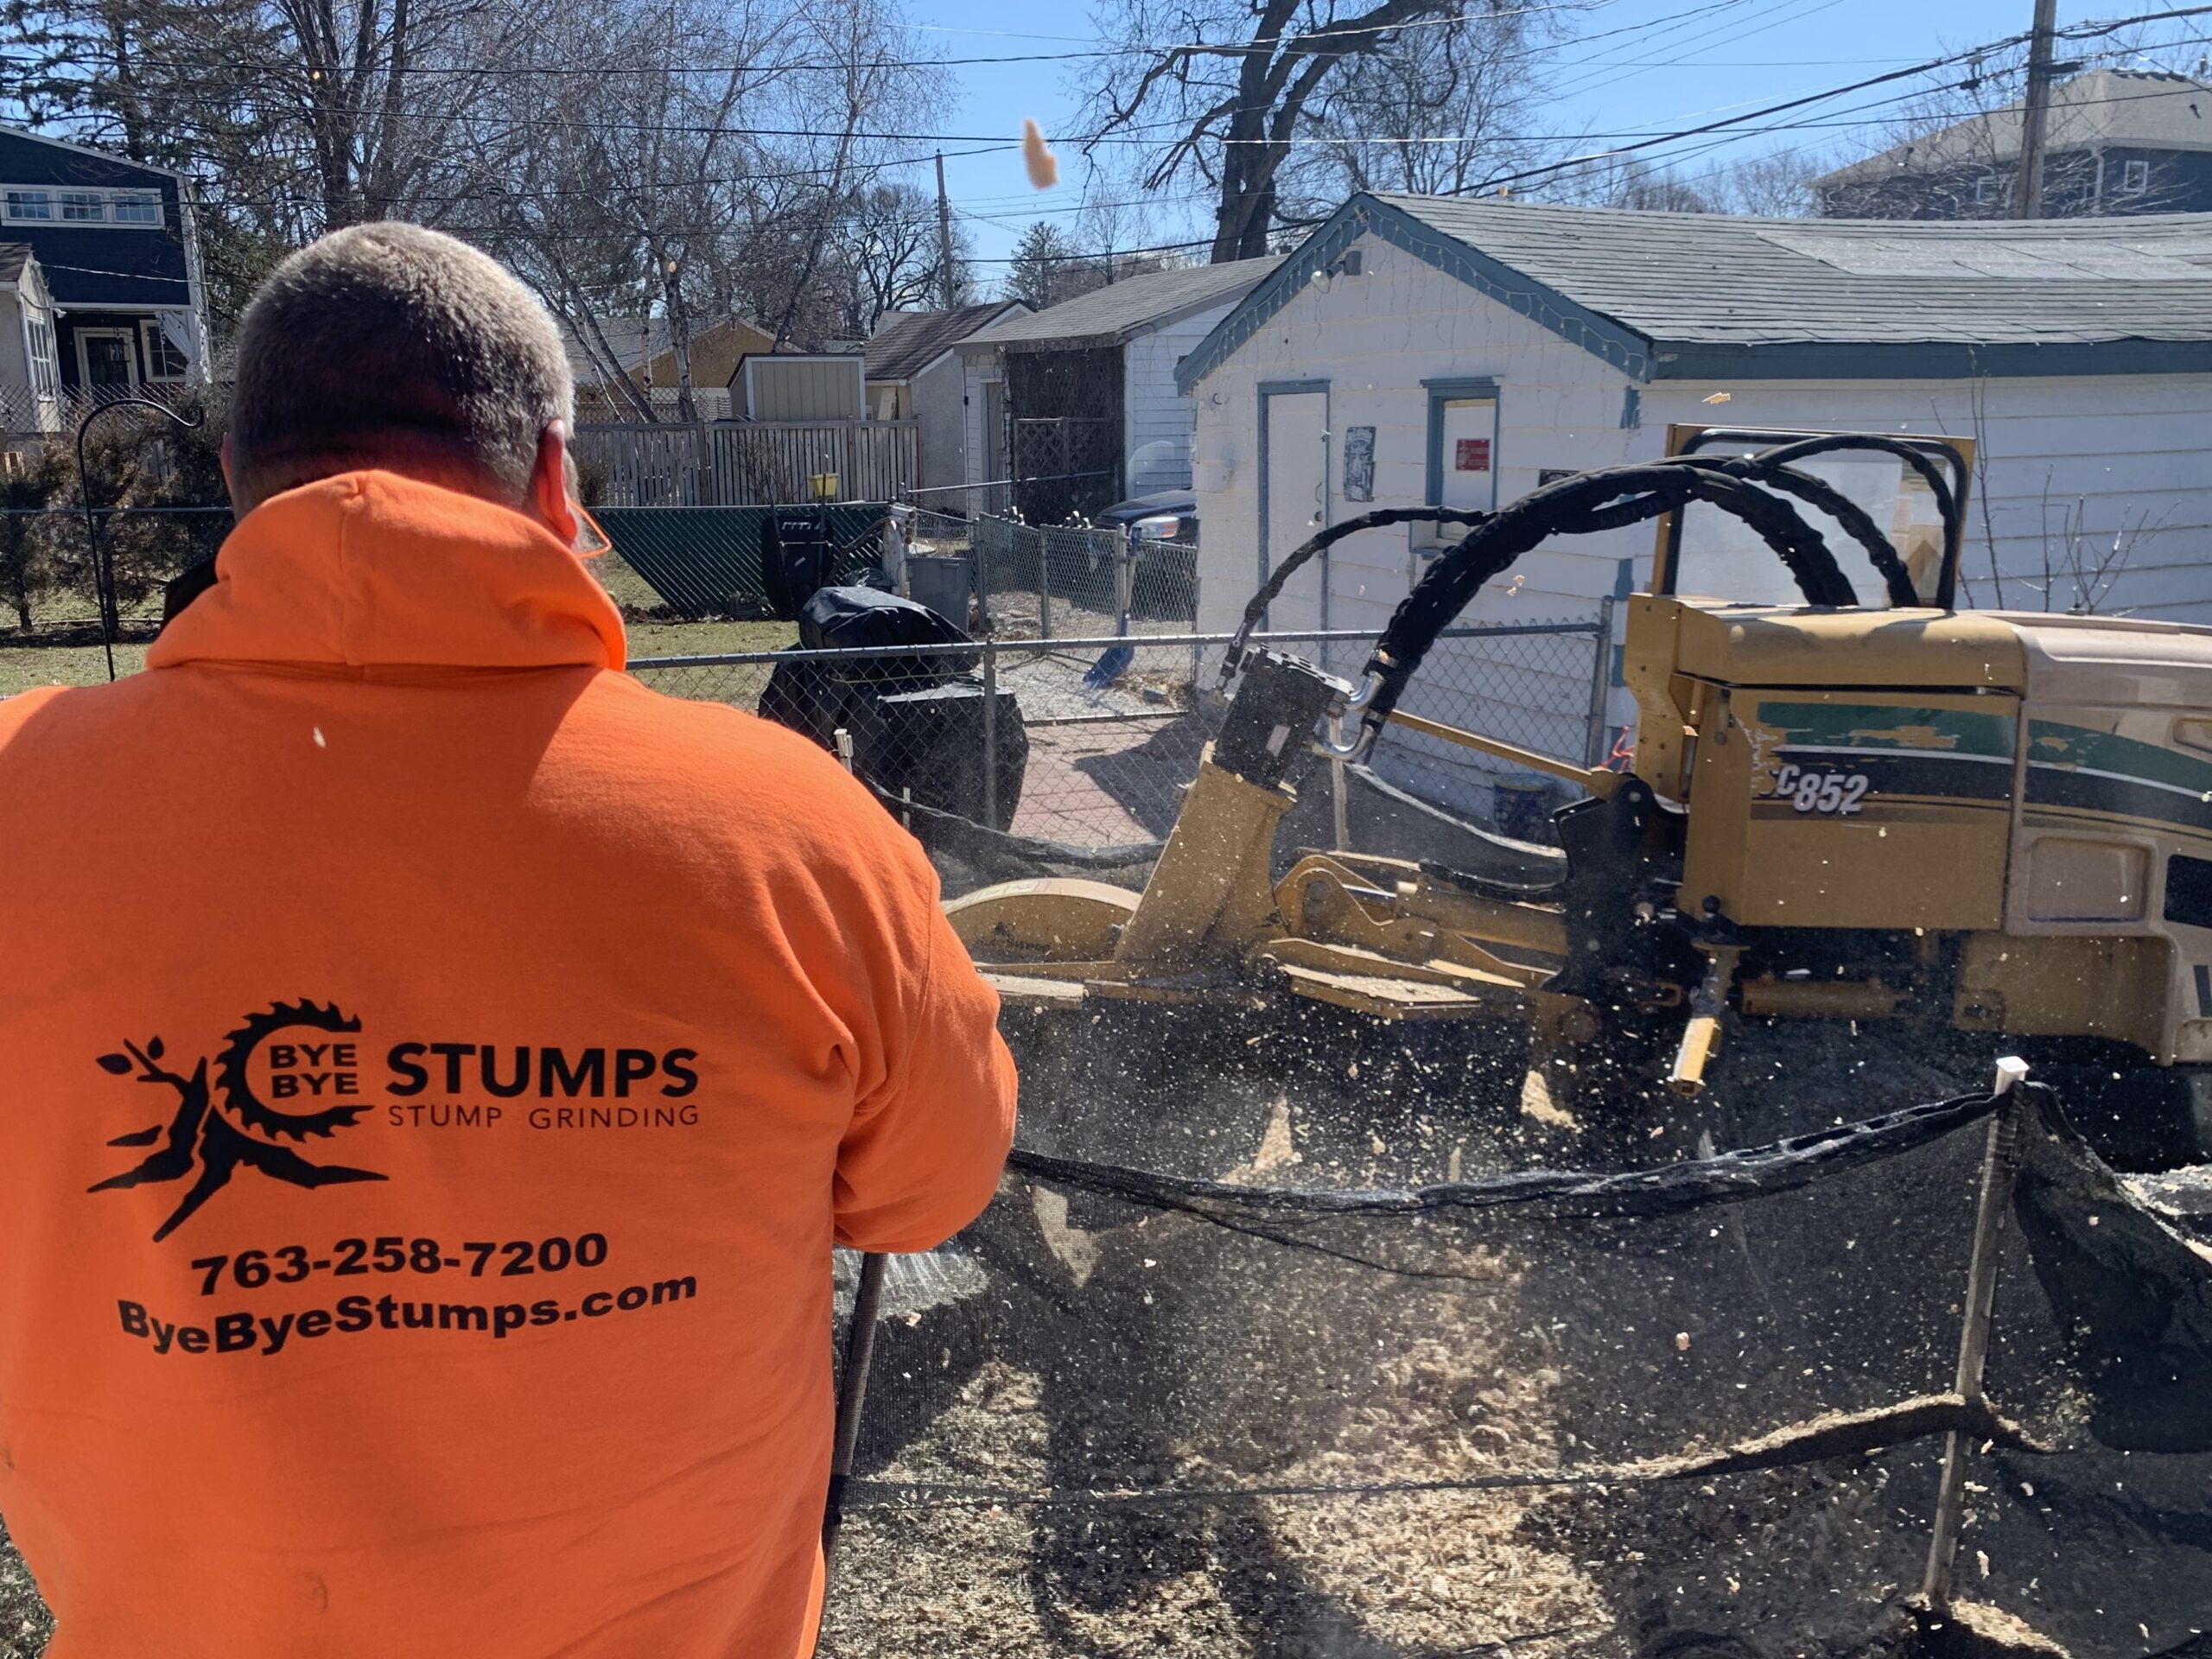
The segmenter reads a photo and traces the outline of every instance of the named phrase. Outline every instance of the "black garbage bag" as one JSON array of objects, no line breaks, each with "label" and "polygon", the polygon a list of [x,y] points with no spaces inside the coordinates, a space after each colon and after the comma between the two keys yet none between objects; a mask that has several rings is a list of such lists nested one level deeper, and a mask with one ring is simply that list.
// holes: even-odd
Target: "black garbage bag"
[{"label": "black garbage bag", "polygon": [[[865,585],[823,588],[805,601],[798,614],[800,648],[810,651],[969,644],[972,638],[952,621],[918,602]],[[918,654],[912,658],[861,659],[842,666],[850,677],[902,680],[911,690],[938,683],[976,667],[981,653],[971,652]]]}]

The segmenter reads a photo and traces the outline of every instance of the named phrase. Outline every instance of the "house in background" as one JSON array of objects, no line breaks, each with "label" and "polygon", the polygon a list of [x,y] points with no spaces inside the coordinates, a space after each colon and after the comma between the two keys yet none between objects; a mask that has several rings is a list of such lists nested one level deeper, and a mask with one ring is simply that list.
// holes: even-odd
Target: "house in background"
[{"label": "house in background", "polygon": [[887,313],[865,347],[865,393],[868,416],[880,421],[913,419],[918,424],[919,486],[928,493],[920,505],[954,507],[954,487],[965,484],[964,372],[956,349],[960,341],[1013,313],[1027,313],[1029,308],[1020,300],[1004,300],[951,309]]},{"label": "house in background", "polygon": [[0,430],[22,435],[58,432],[61,427],[56,320],[51,299],[35,254],[26,242],[0,242]]},{"label": "house in background", "polygon": [[[672,331],[666,317],[607,319],[596,330],[604,352],[622,365],[632,385],[645,396],[658,420],[678,417],[680,368]],[[750,353],[771,352],[774,343],[769,333],[733,316],[696,327],[690,340],[690,362],[694,406],[702,419],[727,419],[732,415],[729,385],[740,359]],[[570,329],[565,334],[576,387],[579,420],[599,422],[633,422],[643,418],[633,400],[606,385],[594,353],[585,349]]]},{"label": "house in background", "polygon": [[[1966,223],[1775,220],[1363,194],[1353,198],[1219,322],[1178,373],[1197,410],[1196,494],[1202,533],[1200,630],[1227,630],[1267,573],[1317,528],[1377,508],[1439,504],[1483,509],[1510,504],[1553,475],[1662,456],[1669,423],[1958,435],[1980,445],[1963,566],[1965,603],[2059,612],[2076,607],[2212,623],[2212,214]],[[1459,641],[1431,655],[1408,696],[1408,709],[1580,760],[1587,751],[1592,664],[1571,662],[1557,641]],[[1294,576],[1269,620],[1275,628],[1381,629],[1444,539],[1402,526],[1357,533]],[[1547,544],[1475,600],[1467,620],[1585,620],[1649,577],[1654,532],[1648,524]],[[1382,762],[1450,782],[1453,761],[1402,742]],[[1615,686],[1610,723],[1629,719],[1628,695]]]},{"label": "house in background", "polygon": [[133,162],[86,146],[0,126],[0,240],[27,247],[43,278],[54,328],[54,360],[60,391],[92,397],[181,386],[207,378],[205,302],[191,204],[180,173]]},{"label": "house in background", "polygon": [[[965,463],[969,513],[1014,509],[1033,522],[1059,522],[1140,493],[1190,486],[1193,404],[1176,382],[1177,364],[1281,261],[1271,257],[1148,273],[1112,283],[1037,312],[1008,316],[960,342],[966,404]],[[995,487],[993,480],[1016,480],[1010,488]]]},{"label": "house in background", "polygon": [[[2050,90],[2043,216],[2125,215],[2212,210],[2212,86],[2173,73],[2099,68],[2057,84]],[[1905,143],[1814,181],[1823,217],[1899,219],[2009,219],[2024,119],[2022,103],[2016,102]]]}]

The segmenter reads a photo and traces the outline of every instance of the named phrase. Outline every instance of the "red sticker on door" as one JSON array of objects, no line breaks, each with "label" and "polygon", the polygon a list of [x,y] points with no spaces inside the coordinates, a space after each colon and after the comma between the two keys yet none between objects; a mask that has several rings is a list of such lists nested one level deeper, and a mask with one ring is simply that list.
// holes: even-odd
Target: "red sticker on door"
[{"label": "red sticker on door", "polygon": [[1491,468],[1491,440],[1485,438],[1460,438],[1455,442],[1454,471],[1487,473]]}]

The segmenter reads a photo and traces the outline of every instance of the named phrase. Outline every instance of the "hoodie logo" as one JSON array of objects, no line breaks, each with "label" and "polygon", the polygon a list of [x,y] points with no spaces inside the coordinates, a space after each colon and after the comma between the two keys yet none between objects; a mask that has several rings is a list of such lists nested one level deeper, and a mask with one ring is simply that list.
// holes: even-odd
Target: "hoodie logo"
[{"label": "hoodie logo", "polygon": [[[273,1179],[304,1188],[387,1179],[375,1171],[310,1162],[281,1141],[329,1136],[355,1124],[370,1103],[346,1101],[355,1090],[354,1046],[340,1039],[360,1030],[360,1020],[343,1014],[337,1007],[304,1001],[246,1015],[215,1057],[212,1086],[208,1058],[200,1058],[188,1076],[164,1065],[165,1046],[158,1036],[98,1057],[98,1065],[110,1074],[173,1089],[179,1103],[171,1121],[116,1137],[107,1144],[117,1147],[160,1146],[133,1167],[89,1187],[92,1192],[193,1179],[175,1209],[152,1236],[156,1243],[164,1240],[245,1165]],[[312,1044],[302,1039],[269,1047],[278,1069],[272,1072],[272,1102],[257,1095],[249,1076],[252,1063],[269,1039],[283,1033],[320,1033],[331,1040]]]}]

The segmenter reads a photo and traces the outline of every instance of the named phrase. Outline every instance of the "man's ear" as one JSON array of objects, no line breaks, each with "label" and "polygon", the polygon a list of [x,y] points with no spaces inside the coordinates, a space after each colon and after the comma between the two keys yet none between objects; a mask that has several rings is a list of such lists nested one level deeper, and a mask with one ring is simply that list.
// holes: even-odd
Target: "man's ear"
[{"label": "man's ear", "polygon": [[570,491],[568,459],[568,433],[565,421],[555,420],[542,429],[531,478],[531,503],[538,518],[564,543],[574,548],[582,530]]}]

